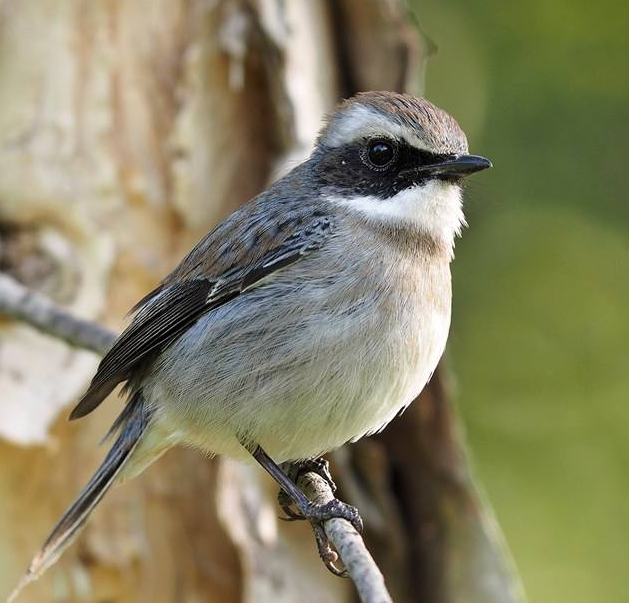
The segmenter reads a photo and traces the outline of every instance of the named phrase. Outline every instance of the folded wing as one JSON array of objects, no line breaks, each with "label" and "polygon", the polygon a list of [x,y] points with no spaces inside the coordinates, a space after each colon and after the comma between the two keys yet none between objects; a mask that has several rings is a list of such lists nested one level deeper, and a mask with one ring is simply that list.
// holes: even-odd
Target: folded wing
[{"label": "folded wing", "polygon": [[285,237],[280,237],[277,245],[266,249],[262,255],[249,262],[233,266],[216,276],[197,275],[182,281],[167,280],[150,295],[143,300],[133,321],[119,337],[101,362],[89,388],[70,415],[70,419],[77,419],[92,412],[118,384],[129,379],[142,363],[148,361],[172,343],[203,315],[258,285],[277,271],[296,262],[309,253],[321,247],[332,231],[330,220],[326,217],[314,217]]}]

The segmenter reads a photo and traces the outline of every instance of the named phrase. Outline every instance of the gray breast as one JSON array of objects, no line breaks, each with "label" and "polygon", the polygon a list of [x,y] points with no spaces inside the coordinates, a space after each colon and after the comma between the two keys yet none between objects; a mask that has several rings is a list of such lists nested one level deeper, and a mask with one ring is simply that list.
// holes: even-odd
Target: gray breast
[{"label": "gray breast", "polygon": [[[374,238],[372,231],[340,230],[323,250],[278,273],[269,281],[205,316],[155,362],[144,381],[147,401],[155,407],[157,419],[179,434],[180,438],[211,452],[244,458],[238,439],[260,443],[276,461],[315,456],[380,427],[390,419],[419,392],[434,369],[444,347],[449,324],[450,284],[448,262],[428,262],[423,258],[402,253],[385,238]],[[347,258],[347,249],[353,249],[352,259]]]}]

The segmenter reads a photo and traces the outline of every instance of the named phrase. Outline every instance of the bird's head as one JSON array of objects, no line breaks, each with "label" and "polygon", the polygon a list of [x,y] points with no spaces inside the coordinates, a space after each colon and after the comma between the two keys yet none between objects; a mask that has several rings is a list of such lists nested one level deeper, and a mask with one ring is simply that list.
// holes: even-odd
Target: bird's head
[{"label": "bird's head", "polygon": [[315,172],[324,192],[331,201],[345,205],[348,209],[359,212],[372,223],[414,228],[451,248],[455,235],[459,234],[464,222],[461,200],[461,180],[473,173],[491,167],[491,162],[483,157],[468,154],[467,138],[453,117],[428,101],[408,95],[388,92],[368,92],[359,94],[341,104],[329,118],[326,126],[320,133],[312,159]]}]

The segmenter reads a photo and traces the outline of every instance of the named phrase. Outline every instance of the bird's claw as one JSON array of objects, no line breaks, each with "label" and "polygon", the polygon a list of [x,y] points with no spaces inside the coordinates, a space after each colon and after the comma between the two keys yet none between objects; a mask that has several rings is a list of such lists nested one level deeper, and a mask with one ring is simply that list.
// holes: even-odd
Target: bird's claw
[{"label": "bird's claw", "polygon": [[304,509],[300,509],[301,515],[312,523],[320,525],[325,521],[336,518],[344,519],[350,523],[356,530],[360,534],[363,530],[363,523],[356,507],[343,502],[335,498],[324,504],[318,504],[310,502],[308,506]]},{"label": "bird's claw", "polygon": [[329,486],[333,494],[337,491],[337,487],[331,475],[328,461],[322,457],[309,459],[296,462],[286,463],[283,466],[287,476],[293,483],[297,483],[301,475],[305,473],[312,472],[324,479]]},{"label": "bird's claw", "polygon": [[[333,494],[337,491],[337,487],[331,475],[329,468],[329,462],[322,457],[318,458],[310,459],[292,463],[288,463],[284,465],[287,476],[296,484],[302,474],[309,472],[314,472],[327,482]],[[303,514],[293,508],[294,503],[290,496],[280,489],[277,499],[280,507],[286,516],[279,518],[285,521],[294,521],[307,519]]]},{"label": "bird's claw", "polygon": [[314,472],[327,482],[333,494],[337,491],[337,487],[331,475],[328,461],[322,457],[313,459],[308,459],[297,464],[293,464],[291,469],[296,472],[294,479],[295,484],[301,474],[308,472]]},{"label": "bird's claw", "polygon": [[328,537],[323,528],[320,524],[312,525],[317,545],[318,552],[321,559],[325,566],[330,572],[339,577],[347,577],[348,575],[347,571],[343,568],[339,568],[336,564],[339,558],[338,554],[331,546]]},{"label": "bird's claw", "polygon": [[285,516],[280,516],[280,519],[284,521],[293,521],[304,520],[305,518],[301,513],[293,508],[293,502],[289,495],[284,492],[284,490],[280,489],[277,497],[278,503],[283,512],[284,512]]},{"label": "bird's claw", "polygon": [[343,578],[348,578],[350,573],[344,568],[339,568],[332,562],[324,563],[325,567],[333,574],[338,577]]},{"label": "bird's claw", "polygon": [[341,518],[347,520],[360,533],[362,533],[363,523],[361,518],[356,508],[337,499],[333,499],[327,503],[323,504],[310,503],[306,509],[302,510],[302,517],[310,521],[315,535],[319,556],[328,570],[335,575],[339,577],[347,577],[348,574],[345,568],[339,568],[336,564],[339,558],[338,554],[332,547],[323,525],[325,521],[335,518]]},{"label": "bird's claw", "polygon": [[[360,534],[363,529],[363,522],[356,508],[335,498],[324,504],[319,504],[311,502],[305,505],[297,505],[283,489],[278,494],[278,502],[286,517],[279,517],[285,521],[309,520],[314,532],[319,556],[328,570],[335,575],[341,577],[348,577],[347,570],[338,566],[339,556],[332,546],[324,528],[324,522],[330,519],[339,518],[347,520]],[[297,483],[301,475],[308,472],[314,472],[327,482],[333,494],[337,488],[330,474],[328,462],[322,458],[318,458],[290,464],[284,469],[293,483]]]},{"label": "bird's claw", "polygon": [[302,520],[306,519],[301,514],[293,510],[290,504],[281,504],[280,502],[280,506],[285,515],[283,516],[279,516],[280,520],[289,522]]}]

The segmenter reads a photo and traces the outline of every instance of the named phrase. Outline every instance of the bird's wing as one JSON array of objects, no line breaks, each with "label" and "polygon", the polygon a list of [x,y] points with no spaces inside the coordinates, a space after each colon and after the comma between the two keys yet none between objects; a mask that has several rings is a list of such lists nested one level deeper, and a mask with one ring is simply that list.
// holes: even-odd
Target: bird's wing
[{"label": "bird's wing", "polygon": [[[239,228],[218,228],[199,244],[180,265],[155,291],[140,302],[136,316],[102,360],[88,390],[71,413],[70,419],[80,418],[94,410],[117,384],[127,380],[139,365],[171,344],[204,314],[222,305],[260,283],[278,270],[296,262],[321,246],[331,233],[331,219],[315,212],[310,214],[310,220],[301,215],[298,228],[283,229],[260,250],[260,244],[255,247],[256,253],[243,254],[251,261],[241,261],[227,268],[214,258],[214,267],[223,267],[222,273],[212,275],[208,274],[208,262],[212,261],[209,250],[230,243],[222,240],[218,233],[227,236],[238,234]],[[268,219],[257,225],[268,230]],[[233,247],[237,247],[241,241],[233,241]]]}]

